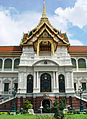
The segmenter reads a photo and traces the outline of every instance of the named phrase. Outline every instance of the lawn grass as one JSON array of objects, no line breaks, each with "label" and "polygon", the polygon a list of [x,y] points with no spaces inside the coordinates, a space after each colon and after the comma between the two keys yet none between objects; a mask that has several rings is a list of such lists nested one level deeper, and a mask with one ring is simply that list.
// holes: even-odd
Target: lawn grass
[{"label": "lawn grass", "polygon": [[66,114],[65,119],[87,119],[87,114],[75,114],[71,115],[67,115]]},{"label": "lawn grass", "polygon": [[33,115],[0,115],[0,119],[35,119],[36,116],[35,115],[31,116]]},{"label": "lawn grass", "polygon": [[[39,118],[37,118],[37,115],[0,115],[0,119],[36,119],[40,119],[41,115]],[[65,115],[65,119],[87,119],[87,114],[74,114],[72,115]],[[53,116],[48,115],[50,116],[48,118],[50,119],[52,119]],[[43,118],[43,119],[47,119],[47,118]],[[43,116],[42,115],[42,117],[43,117]]]},{"label": "lawn grass", "polygon": [[[0,115],[0,119],[38,119],[39,116],[39,119],[40,119],[41,115]],[[54,116],[51,115],[49,115],[49,119],[50,119]],[[47,119],[47,117],[43,118],[45,119],[46,118]],[[41,116],[44,117],[44,116],[45,115]]]}]

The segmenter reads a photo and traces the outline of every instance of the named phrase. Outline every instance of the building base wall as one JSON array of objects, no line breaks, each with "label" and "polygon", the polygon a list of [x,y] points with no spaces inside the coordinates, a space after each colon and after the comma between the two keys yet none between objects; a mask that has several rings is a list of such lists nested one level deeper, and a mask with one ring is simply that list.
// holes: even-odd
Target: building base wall
[{"label": "building base wall", "polygon": [[[63,96],[65,97],[57,97],[59,98],[54,97],[44,98],[43,96],[41,97],[34,97],[36,98],[30,97],[25,97],[25,98],[21,96],[22,97],[16,97],[15,101],[16,105],[16,110],[21,110],[21,108],[25,109],[25,100],[27,100],[32,101],[30,102],[34,105],[33,106],[34,111],[38,112],[38,109],[39,111],[41,104],[42,106],[42,101],[47,99],[48,100],[52,101],[51,102],[51,108],[53,104],[57,99],[59,105],[60,101],[60,100],[65,98],[66,99],[66,103],[67,105],[71,105],[71,108],[74,110],[78,110],[79,112],[80,108],[80,99],[79,99],[75,97],[70,97],[72,96],[68,97]],[[0,111],[11,111],[12,109],[13,100],[11,100],[3,104],[0,104]],[[83,102],[84,110],[87,110],[87,102],[83,101],[81,102]]]}]

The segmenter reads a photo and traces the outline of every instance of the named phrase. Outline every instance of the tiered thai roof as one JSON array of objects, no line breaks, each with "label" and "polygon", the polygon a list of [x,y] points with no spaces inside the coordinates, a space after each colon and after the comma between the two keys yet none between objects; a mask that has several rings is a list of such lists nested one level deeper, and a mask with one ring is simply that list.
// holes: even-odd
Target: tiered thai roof
[{"label": "tiered thai roof", "polygon": [[[42,17],[41,18],[39,23],[36,28],[35,28],[28,33],[25,33],[22,40],[21,45],[21,46],[28,45],[29,45],[29,42],[32,42],[31,45],[33,45],[34,40],[32,41],[32,38],[36,37],[34,38],[36,38],[35,41],[39,39],[37,38],[41,37],[39,36],[45,32],[47,32],[53,39],[54,40],[56,41],[58,45],[60,44],[69,46],[70,44],[67,36],[66,33],[62,33],[58,30],[53,27],[50,23],[46,13],[45,6],[45,0],[44,0],[43,9]],[[55,40],[56,39],[58,40]]]}]

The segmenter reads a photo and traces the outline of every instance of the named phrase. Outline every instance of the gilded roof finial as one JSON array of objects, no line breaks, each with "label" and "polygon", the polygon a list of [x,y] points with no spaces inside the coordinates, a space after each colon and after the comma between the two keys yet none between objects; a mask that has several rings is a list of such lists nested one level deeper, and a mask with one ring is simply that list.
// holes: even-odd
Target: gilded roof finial
[{"label": "gilded roof finial", "polygon": [[45,4],[45,0],[44,0],[43,7],[43,12],[42,17],[47,17],[46,13]]}]

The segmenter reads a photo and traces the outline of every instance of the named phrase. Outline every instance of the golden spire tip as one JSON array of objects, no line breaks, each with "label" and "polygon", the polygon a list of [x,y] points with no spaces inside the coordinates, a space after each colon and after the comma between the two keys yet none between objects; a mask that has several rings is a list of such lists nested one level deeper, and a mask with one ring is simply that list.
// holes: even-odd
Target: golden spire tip
[{"label": "golden spire tip", "polygon": [[44,0],[43,5],[43,12],[42,17],[47,17],[46,13],[45,4],[45,0]]}]

